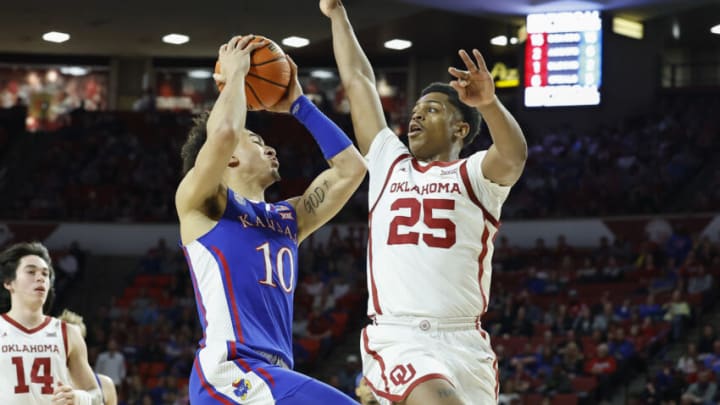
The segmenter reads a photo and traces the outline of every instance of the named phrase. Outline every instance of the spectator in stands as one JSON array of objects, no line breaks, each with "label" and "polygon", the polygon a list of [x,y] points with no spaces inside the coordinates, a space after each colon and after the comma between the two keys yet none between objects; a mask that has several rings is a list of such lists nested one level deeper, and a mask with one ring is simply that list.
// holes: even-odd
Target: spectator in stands
[{"label": "spectator in stands", "polygon": [[562,351],[562,355],[560,364],[565,372],[572,377],[578,376],[583,372],[584,362],[584,357],[577,344],[573,341],[572,341],[567,343],[567,344]]},{"label": "spectator in stands", "polygon": [[636,352],[635,346],[633,344],[630,340],[626,338],[624,329],[618,326],[613,332],[608,334],[608,347],[609,353],[617,359],[619,363],[626,363],[635,356]]},{"label": "spectator in stands", "polygon": [[571,381],[567,373],[560,364],[554,364],[551,369],[550,373],[543,380],[543,384],[538,387],[538,392],[545,395],[552,395],[572,392],[573,387],[572,386]]},{"label": "spectator in stands", "polygon": [[344,366],[338,373],[340,389],[344,392],[351,396],[353,391],[354,392],[357,386],[356,381],[356,377],[361,370],[361,366],[358,355],[351,354],[346,357]]},{"label": "spectator in stands", "polygon": [[95,372],[99,374],[104,374],[108,376],[112,379],[115,386],[120,387],[126,376],[126,365],[123,353],[118,350],[118,345],[115,339],[111,338],[107,344],[107,350],[99,354],[95,364]]},{"label": "spectator in stands", "polygon": [[720,338],[713,343],[713,352],[709,355],[704,357],[703,362],[704,366],[706,367],[717,375],[720,375]]},{"label": "spectator in stands", "polygon": [[692,295],[697,294],[702,294],[704,295],[711,290],[714,284],[714,279],[713,275],[707,272],[704,265],[701,265],[696,273],[689,277],[687,287],[687,292]]},{"label": "spectator in stands", "polygon": [[573,322],[573,329],[577,335],[584,336],[591,334],[593,327],[593,320],[591,317],[590,309],[586,305],[582,305],[577,316],[576,317]]},{"label": "spectator in stands", "polygon": [[697,343],[698,359],[704,362],[704,358],[710,355],[714,352],[714,343],[718,338],[713,325],[709,323],[704,325],[700,336]]},{"label": "spectator in stands", "polygon": [[687,382],[694,382],[697,376],[698,368],[698,355],[696,345],[693,343],[688,343],[686,352],[683,353],[678,359],[676,366],[676,370],[682,374]]},{"label": "spectator in stands", "polygon": [[585,365],[585,372],[590,375],[594,376],[598,378],[599,386],[599,394],[603,397],[607,395],[607,392],[602,392],[606,390],[611,376],[617,371],[617,363],[614,357],[610,356],[607,344],[602,343],[597,345],[595,357],[588,359]]},{"label": "spectator in stands", "polygon": [[645,303],[638,305],[638,311],[640,318],[650,318],[654,320],[658,320],[661,319],[664,312],[661,306],[655,302],[655,296],[653,293],[649,293],[646,298]]},{"label": "spectator in stands", "polygon": [[671,322],[673,339],[678,340],[684,333],[686,325],[691,316],[691,310],[689,304],[682,297],[680,290],[675,290],[672,295],[671,301],[663,306],[666,311],[663,320]]},{"label": "spectator in stands", "polygon": [[654,377],[649,383],[646,389],[650,395],[648,395],[648,399],[653,398],[657,398],[661,404],[671,404],[676,403],[682,392],[682,387],[683,383],[681,379],[674,371],[671,362],[665,361],[662,368],[658,371]]},{"label": "spectator in stands", "polygon": [[691,251],[693,246],[693,242],[685,227],[681,226],[677,226],[671,236],[667,240],[665,244],[665,254],[666,256],[674,259],[676,263],[683,263],[688,255]]},{"label": "spectator in stands", "polygon": [[682,404],[694,404],[711,405],[716,404],[718,388],[716,382],[712,380],[710,371],[706,370],[703,370],[698,373],[698,379],[695,383],[691,384],[687,390],[682,394]]}]

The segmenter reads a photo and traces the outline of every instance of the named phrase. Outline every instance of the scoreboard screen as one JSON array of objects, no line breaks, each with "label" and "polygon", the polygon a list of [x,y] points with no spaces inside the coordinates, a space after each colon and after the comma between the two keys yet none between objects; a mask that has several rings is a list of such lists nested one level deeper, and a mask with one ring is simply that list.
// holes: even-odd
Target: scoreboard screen
[{"label": "scoreboard screen", "polygon": [[525,51],[524,98],[526,107],[566,106],[598,105],[600,100],[602,53],[602,22],[598,11],[578,11],[527,15],[527,37]]}]

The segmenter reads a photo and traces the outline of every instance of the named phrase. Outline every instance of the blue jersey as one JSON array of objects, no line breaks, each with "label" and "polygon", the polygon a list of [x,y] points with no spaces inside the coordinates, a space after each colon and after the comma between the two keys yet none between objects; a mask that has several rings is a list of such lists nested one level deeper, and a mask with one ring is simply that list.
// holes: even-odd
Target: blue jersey
[{"label": "blue jersey", "polygon": [[228,189],[226,209],[216,226],[206,234],[184,247],[193,283],[199,315],[204,334],[200,343],[199,358],[217,364],[225,361],[248,357],[273,357],[281,360],[289,367],[293,366],[292,345],[293,297],[297,279],[297,220],[294,208],[286,201],[272,204],[247,200]]},{"label": "blue jersey", "polygon": [[235,404],[252,405],[305,405],[311,403],[342,405],[356,404],[352,399],[332,387],[292,370],[292,331],[293,297],[297,279],[297,219],[295,209],[286,201],[273,204],[250,201],[228,190],[226,210],[216,226],[205,235],[184,247],[194,287],[198,310],[204,333],[189,380],[190,402],[195,405]]}]

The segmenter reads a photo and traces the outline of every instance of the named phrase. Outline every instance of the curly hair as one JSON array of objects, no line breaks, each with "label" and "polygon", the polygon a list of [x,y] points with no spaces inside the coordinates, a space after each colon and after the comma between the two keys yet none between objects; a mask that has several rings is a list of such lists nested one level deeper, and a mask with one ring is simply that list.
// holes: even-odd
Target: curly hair
[{"label": "curly hair", "polygon": [[210,112],[206,111],[193,119],[194,126],[190,129],[189,134],[181,150],[181,158],[183,162],[183,175],[187,174],[194,166],[199,152],[207,138],[207,122]]},{"label": "curly hair", "polygon": [[50,289],[46,300],[43,306],[43,313],[48,313],[52,307],[55,295],[54,286],[55,274],[50,256],[46,247],[39,242],[23,242],[12,245],[0,253],[0,273],[2,276],[3,288],[0,288],[0,312],[7,312],[11,306],[11,301],[10,292],[4,286],[5,283],[9,283],[16,279],[18,267],[22,258],[28,256],[34,255],[43,259],[48,265],[50,281]]},{"label": "curly hair", "polygon": [[421,93],[421,97],[432,92],[437,92],[445,94],[448,96],[448,100],[452,105],[456,107],[461,114],[462,118],[469,126],[469,130],[468,134],[463,141],[463,146],[470,145],[479,132],[482,119],[477,109],[469,106],[461,101],[457,92],[453,87],[445,83],[438,82],[434,82],[423,89]]},{"label": "curly hair", "polygon": [[87,334],[87,329],[82,316],[68,309],[64,309],[59,317],[57,318],[67,323],[76,325],[79,327],[82,337],[85,338]]}]

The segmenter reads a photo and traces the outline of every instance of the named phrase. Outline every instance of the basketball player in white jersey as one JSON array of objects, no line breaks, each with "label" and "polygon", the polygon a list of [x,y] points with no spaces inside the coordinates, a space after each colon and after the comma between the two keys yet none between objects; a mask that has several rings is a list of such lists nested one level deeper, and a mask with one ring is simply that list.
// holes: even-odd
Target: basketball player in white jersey
[{"label": "basketball player in white jersey", "polygon": [[0,253],[0,270],[4,287],[0,291],[0,397],[3,405],[38,405],[43,404],[66,405],[102,405],[102,395],[88,363],[86,346],[78,328],[46,315],[43,308],[49,309],[51,303],[54,273],[47,249],[39,242],[15,244]]},{"label": "basketball player in white jersey", "polygon": [[[97,382],[102,392],[104,405],[117,405],[117,393],[115,385],[112,379],[108,375],[94,373]],[[79,328],[82,337],[86,339],[87,329],[82,316],[74,312],[67,309],[64,309],[58,319],[68,324],[75,325]]]},{"label": "basketball player in white jersey", "polygon": [[[369,200],[368,283],[370,295],[367,313],[374,322],[362,332],[363,372],[368,383],[382,404],[433,405],[467,405],[496,403],[499,384],[495,357],[487,334],[481,327],[480,318],[487,308],[490,293],[492,241],[498,229],[501,206],[523,170],[527,154],[526,142],[519,125],[496,97],[493,80],[480,53],[473,50],[474,61],[463,49],[459,53],[467,70],[450,68],[449,73],[456,79],[448,84],[436,83],[426,88],[414,106],[408,132],[409,149],[387,128],[371,65],[356,39],[342,2],[338,0],[320,0],[321,11],[331,19],[334,51],[343,85],[349,99],[355,132],[361,152],[366,154],[370,171]],[[480,115],[485,119],[494,144],[487,150],[474,153],[468,159],[459,159],[460,152],[479,131]]]}]

